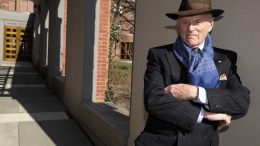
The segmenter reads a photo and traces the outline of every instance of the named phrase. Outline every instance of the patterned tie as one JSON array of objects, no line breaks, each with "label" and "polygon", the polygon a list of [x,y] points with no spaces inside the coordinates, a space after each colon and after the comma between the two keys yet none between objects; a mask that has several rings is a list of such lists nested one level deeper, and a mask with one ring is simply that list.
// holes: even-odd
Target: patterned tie
[{"label": "patterned tie", "polygon": [[[210,64],[204,63],[206,62],[210,62],[214,60],[205,60],[205,58],[203,58],[203,52],[198,48],[193,48],[191,52],[190,60],[189,75],[189,79],[191,84],[200,86],[204,87],[215,88],[218,86],[214,83],[218,83],[218,77],[217,72],[213,71],[212,73],[212,67],[215,67],[215,65],[211,63]],[[205,53],[204,55],[206,55]]]},{"label": "patterned tie", "polygon": [[193,48],[192,51],[195,55],[196,54],[201,50],[197,47],[195,48]]}]

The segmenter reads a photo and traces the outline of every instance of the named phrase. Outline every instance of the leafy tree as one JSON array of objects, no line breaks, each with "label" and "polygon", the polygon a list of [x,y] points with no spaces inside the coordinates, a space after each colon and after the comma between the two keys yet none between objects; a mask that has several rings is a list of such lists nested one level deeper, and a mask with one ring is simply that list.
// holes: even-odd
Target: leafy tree
[{"label": "leafy tree", "polygon": [[121,42],[121,35],[124,34],[129,33],[133,33],[134,23],[135,5],[135,0],[112,0],[111,11],[110,22],[111,20],[110,33],[110,50],[112,50],[113,51],[116,46]]},{"label": "leafy tree", "polygon": [[[126,88],[129,93],[128,95],[130,99],[131,70],[130,67],[125,67],[126,65],[114,60],[115,54],[114,52],[119,45],[121,44],[122,38],[121,39],[122,34],[133,34],[134,23],[135,5],[135,0],[112,0],[111,6],[110,25],[110,39],[109,60],[108,81],[108,88],[106,92],[106,99],[107,101],[111,101],[116,103],[119,100],[120,96],[118,93],[120,93],[122,89],[116,84],[126,83],[129,84]],[[122,69],[122,68],[126,68],[127,69]]]}]

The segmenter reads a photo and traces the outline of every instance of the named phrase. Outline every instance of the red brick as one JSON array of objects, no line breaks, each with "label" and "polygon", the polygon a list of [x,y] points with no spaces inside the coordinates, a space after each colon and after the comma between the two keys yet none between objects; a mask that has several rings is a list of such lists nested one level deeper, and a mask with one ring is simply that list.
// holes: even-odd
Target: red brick
[{"label": "red brick", "polygon": [[98,65],[97,70],[98,68],[97,74],[98,72],[97,79],[96,96],[96,100],[99,101],[104,101],[106,88],[107,80],[107,76],[108,64],[107,59],[108,61],[109,44],[110,30],[110,14],[111,0],[101,0],[100,11],[100,18],[99,31],[98,54]]}]

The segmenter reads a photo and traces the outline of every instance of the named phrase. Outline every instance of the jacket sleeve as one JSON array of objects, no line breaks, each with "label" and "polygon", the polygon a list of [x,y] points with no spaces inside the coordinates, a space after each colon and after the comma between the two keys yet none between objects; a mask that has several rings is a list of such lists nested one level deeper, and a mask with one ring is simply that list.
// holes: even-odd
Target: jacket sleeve
[{"label": "jacket sleeve", "polygon": [[164,65],[162,63],[160,58],[158,58],[158,50],[152,49],[150,49],[148,55],[147,59],[148,59],[147,67],[144,78],[144,101],[145,107],[148,113],[162,120],[176,125],[188,130],[192,130],[197,120],[200,110],[201,106],[198,104],[191,101],[182,101],[178,100],[173,96],[169,95],[164,92],[165,84],[164,85],[163,69],[162,69]]},{"label": "jacket sleeve", "polygon": [[227,80],[225,81],[220,81],[223,82],[227,82],[224,84],[226,84],[224,88],[212,89],[206,89],[207,96],[208,100],[208,110],[214,112],[226,113],[235,116],[241,116],[247,113],[250,101],[249,93],[250,94],[249,90],[245,87],[243,86],[237,73],[236,59],[237,57],[234,51],[232,56],[226,57],[226,59],[228,63],[226,63],[229,69],[229,71],[227,75]]}]

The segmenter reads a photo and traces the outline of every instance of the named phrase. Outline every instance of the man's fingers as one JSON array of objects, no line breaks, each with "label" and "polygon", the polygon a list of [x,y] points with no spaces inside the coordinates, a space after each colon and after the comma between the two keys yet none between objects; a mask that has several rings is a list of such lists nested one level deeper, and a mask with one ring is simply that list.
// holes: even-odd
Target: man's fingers
[{"label": "man's fingers", "polygon": [[164,88],[165,93],[168,93],[169,91],[169,86],[168,86]]},{"label": "man's fingers", "polygon": [[218,129],[220,130],[227,126],[229,126],[224,122],[220,122]]},{"label": "man's fingers", "polygon": [[164,88],[164,92],[167,94],[174,96],[177,100],[192,100],[196,98],[197,96],[197,86],[196,86],[185,84],[179,83],[181,84],[173,84],[168,86]]},{"label": "man's fingers", "polygon": [[220,130],[229,125],[231,122],[221,121],[219,124],[219,130]]},{"label": "man's fingers", "polygon": [[173,96],[175,96],[174,91],[175,93],[174,88],[173,86],[175,85],[170,85],[164,88],[164,92],[167,94],[169,94]]},{"label": "man's fingers", "polygon": [[231,116],[226,114],[224,114],[225,118],[221,121],[220,120],[219,126],[219,130],[220,130],[225,127],[229,125],[231,122]]}]

